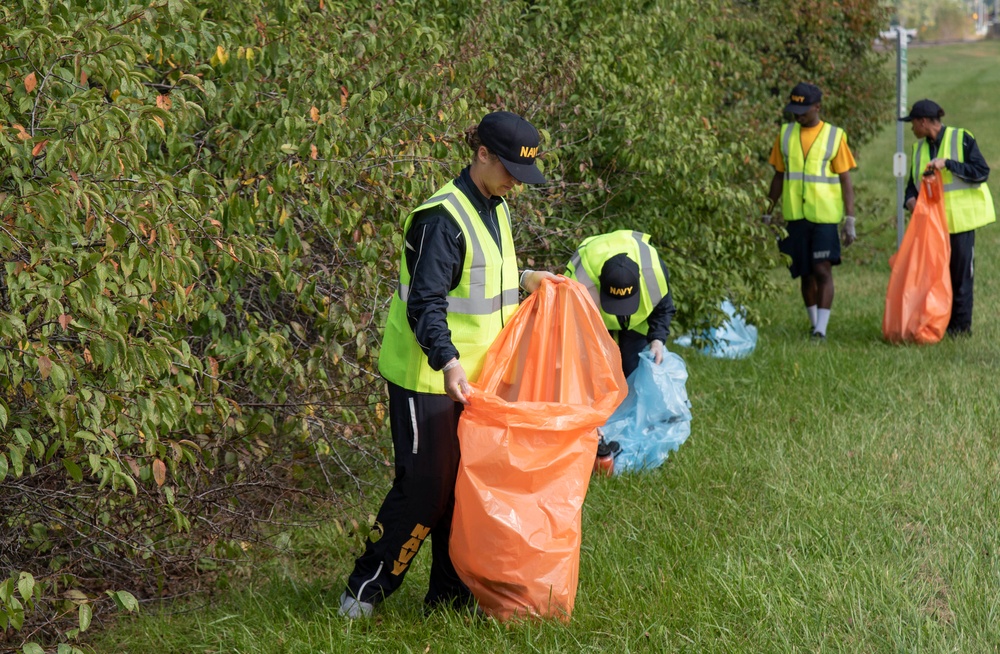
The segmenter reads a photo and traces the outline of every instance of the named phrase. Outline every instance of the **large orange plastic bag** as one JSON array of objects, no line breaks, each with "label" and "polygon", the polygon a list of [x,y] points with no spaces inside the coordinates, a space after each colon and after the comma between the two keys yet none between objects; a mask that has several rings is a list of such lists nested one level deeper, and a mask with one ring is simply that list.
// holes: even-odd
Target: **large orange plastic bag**
[{"label": "large orange plastic bag", "polygon": [[603,429],[605,440],[619,442],[620,450],[614,461],[614,474],[651,469],[661,465],[668,457],[670,452],[678,449],[690,435],[692,415],[686,390],[687,370],[682,357],[666,351],[660,364],[656,364],[653,356],[648,350],[640,353],[639,365],[629,377],[627,398],[614,412]]},{"label": "large orange plastic bag", "polygon": [[949,269],[950,243],[944,206],[943,189],[940,172],[924,177],[921,182],[922,188],[899,249],[890,259],[891,272],[887,291],[882,329],[884,337],[891,342],[911,341],[923,344],[935,343],[941,340],[949,323],[952,303],[952,290]]},{"label": "large orange plastic bag", "polygon": [[449,552],[456,569],[487,614],[502,620],[517,616],[552,616],[568,620],[573,608],[578,581],[582,507],[594,465],[597,442],[596,428],[603,425],[627,393],[618,349],[583,285],[568,279],[562,283],[545,282],[519,308],[493,344],[468,405],[461,415],[458,434],[462,450]]}]

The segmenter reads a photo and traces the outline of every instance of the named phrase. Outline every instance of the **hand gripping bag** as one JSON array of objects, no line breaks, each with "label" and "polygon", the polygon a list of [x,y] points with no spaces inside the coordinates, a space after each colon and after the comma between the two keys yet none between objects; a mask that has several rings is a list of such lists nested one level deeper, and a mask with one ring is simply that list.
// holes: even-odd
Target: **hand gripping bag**
[{"label": "hand gripping bag", "polygon": [[658,366],[649,350],[640,353],[639,365],[627,380],[628,397],[614,412],[603,429],[605,440],[619,442],[620,450],[614,461],[614,473],[651,469],[659,466],[667,459],[670,452],[678,449],[690,435],[692,414],[685,386],[688,375],[683,359],[677,354],[665,352],[662,362]]},{"label": "hand gripping bag", "polygon": [[952,290],[949,270],[950,243],[944,206],[943,189],[940,172],[924,177],[921,182],[922,188],[899,249],[889,260],[891,271],[886,297],[882,331],[885,338],[892,343],[911,341],[923,344],[935,343],[941,340],[949,323],[952,301]]},{"label": "hand gripping bag", "polygon": [[545,282],[518,309],[490,348],[482,371],[458,425],[461,456],[449,552],[455,568],[487,614],[500,620],[531,616],[570,618],[578,582],[582,507],[592,474],[598,438],[596,432],[626,396],[626,384],[621,368],[620,353],[583,285],[568,279],[561,283]]}]

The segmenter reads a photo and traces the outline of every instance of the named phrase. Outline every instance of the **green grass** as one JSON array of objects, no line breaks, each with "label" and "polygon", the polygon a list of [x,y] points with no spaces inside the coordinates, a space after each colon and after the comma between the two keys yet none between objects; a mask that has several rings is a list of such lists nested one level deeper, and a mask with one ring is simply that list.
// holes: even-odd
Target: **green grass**
[{"label": "green grass", "polygon": [[[769,318],[754,354],[745,361],[717,361],[674,347],[687,360],[694,419],[691,439],[660,468],[652,473],[594,481],[585,505],[579,593],[571,622],[502,625],[447,611],[424,616],[420,608],[430,554],[420,554],[406,583],[371,620],[351,623],[336,618],[336,600],[361,542],[333,526],[295,533],[289,555],[265,565],[245,587],[123,621],[92,644],[100,652],[492,652],[994,652],[1000,642],[1000,456],[1000,325],[1000,226],[979,231],[974,336],[924,347],[886,345],[879,336],[890,253],[895,243],[895,184],[890,171],[896,132],[891,124],[862,154],[857,178],[860,199],[873,211],[859,214],[862,241],[847,251],[845,264],[836,269],[837,294],[827,344],[810,344],[797,288],[784,271],[775,271],[784,293],[762,312]],[[988,161],[1000,169],[1000,133],[994,107],[1000,82],[1000,42],[911,50],[928,62],[923,75],[910,86],[909,98],[934,97],[948,112],[945,122],[973,130]],[[990,182],[1000,199],[1000,170]]]}]

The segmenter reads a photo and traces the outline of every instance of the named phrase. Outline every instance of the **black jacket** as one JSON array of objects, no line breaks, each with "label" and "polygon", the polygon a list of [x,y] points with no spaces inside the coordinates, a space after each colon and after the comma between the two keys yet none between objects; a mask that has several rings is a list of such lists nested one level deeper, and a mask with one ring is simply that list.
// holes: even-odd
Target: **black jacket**
[{"label": "black jacket", "polygon": [[[460,355],[451,340],[451,333],[447,323],[448,293],[460,284],[466,250],[464,235],[447,210],[439,205],[422,211],[415,215],[405,236],[405,258],[410,277],[410,286],[407,304],[407,318],[417,342],[427,356],[432,369],[439,370],[451,359]],[[499,197],[486,198],[474,184],[467,166],[454,181],[457,187],[472,203],[497,245],[501,249],[497,208],[504,201]]]}]

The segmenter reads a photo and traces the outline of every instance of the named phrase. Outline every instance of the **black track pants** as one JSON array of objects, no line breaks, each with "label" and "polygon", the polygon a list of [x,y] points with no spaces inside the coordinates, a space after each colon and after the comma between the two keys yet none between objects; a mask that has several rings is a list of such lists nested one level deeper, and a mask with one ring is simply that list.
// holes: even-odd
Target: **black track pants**
[{"label": "black track pants", "polygon": [[951,255],[949,266],[953,293],[952,311],[948,329],[955,331],[965,331],[971,329],[973,308],[974,254],[975,230],[950,235]]},{"label": "black track pants", "polygon": [[457,428],[462,406],[444,395],[417,393],[389,383],[389,409],[395,459],[395,479],[379,511],[364,552],[356,561],[354,570],[347,582],[347,594],[363,601],[377,603],[395,591],[401,584],[416,552],[427,538],[431,538],[432,560],[429,587],[425,600],[429,604],[468,600],[470,594],[453,567],[448,548],[454,505],[454,491],[460,456]]},{"label": "black track pants", "polygon": [[631,330],[620,330],[617,334],[617,338],[622,359],[623,372],[626,378],[638,367],[640,353],[648,346],[647,336],[638,332]]}]

